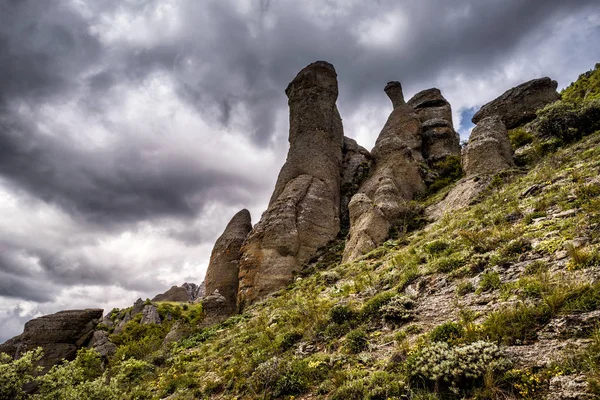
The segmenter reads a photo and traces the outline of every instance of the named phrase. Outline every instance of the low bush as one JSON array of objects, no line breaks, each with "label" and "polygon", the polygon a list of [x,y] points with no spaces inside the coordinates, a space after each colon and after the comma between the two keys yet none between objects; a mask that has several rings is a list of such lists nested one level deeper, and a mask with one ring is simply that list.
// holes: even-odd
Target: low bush
[{"label": "low bush", "polygon": [[454,347],[445,342],[435,342],[411,355],[407,361],[409,371],[415,384],[421,381],[429,382],[433,388],[440,389],[447,388],[457,394],[462,390],[467,390],[483,379],[485,374],[490,372],[500,375],[510,367],[509,361],[505,359],[497,345],[482,340],[468,344]]},{"label": "low bush", "polygon": [[464,332],[463,328],[460,324],[450,321],[437,326],[428,334],[432,342],[443,342],[450,343],[454,342],[462,337]]},{"label": "low bush", "polygon": [[366,332],[361,328],[350,331],[346,337],[347,349],[352,353],[358,353],[368,348],[368,341]]}]

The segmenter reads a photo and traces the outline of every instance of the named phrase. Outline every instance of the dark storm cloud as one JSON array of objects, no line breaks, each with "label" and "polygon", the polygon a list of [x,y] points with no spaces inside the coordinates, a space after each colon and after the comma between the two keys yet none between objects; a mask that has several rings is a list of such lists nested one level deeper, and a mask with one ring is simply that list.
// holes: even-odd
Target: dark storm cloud
[{"label": "dark storm cloud", "polygon": [[[114,286],[151,295],[164,290],[157,275],[174,275],[185,264],[199,265],[199,244],[209,247],[230,215],[212,218],[215,203],[222,207],[219,212],[266,203],[272,187],[265,174],[274,175],[285,152],[287,129],[279,123],[288,111],[284,88],[301,68],[319,58],[333,63],[339,73],[340,94],[338,103],[347,132],[357,129],[346,122],[369,106],[392,110],[382,88],[388,80],[401,80],[407,95],[432,86],[444,78],[460,75],[481,82],[501,71],[517,57],[535,51],[539,43],[552,44],[556,26],[574,16],[599,15],[597,0],[489,0],[372,1],[210,0],[203,1],[133,0],[73,1],[65,0],[8,0],[0,2],[0,188],[16,199],[25,228],[0,224],[0,297],[56,305],[43,310],[55,311],[64,290],[79,285]],[[162,121],[153,115],[167,107],[147,85],[157,75],[176,97]],[[0,309],[0,323],[18,327],[27,309]],[[241,144],[235,151],[215,146],[228,146],[237,139],[215,141],[214,135],[234,135]],[[188,107],[193,115],[176,125],[175,109]],[[490,100],[508,87],[491,87],[477,101]],[[586,49],[562,49],[598,54],[598,41],[590,41]],[[147,245],[143,225],[161,234]],[[95,131],[108,132],[106,143],[96,144]],[[475,103],[464,102],[459,113],[467,117]],[[266,167],[258,161],[272,156],[271,152],[282,155]],[[26,224],[30,212],[40,211],[34,223]],[[129,109],[126,97],[141,94],[144,99],[133,98]],[[459,92],[467,96],[478,88],[469,87]],[[599,37],[597,23],[588,35]],[[192,118],[200,119],[206,126],[189,123]],[[137,238],[117,240],[125,232]],[[33,199],[41,204],[27,205],[23,199]],[[591,65],[572,67],[582,72]],[[7,221],[13,209],[0,216]],[[515,79],[533,79],[520,73]],[[469,124],[459,126],[466,133]]]}]

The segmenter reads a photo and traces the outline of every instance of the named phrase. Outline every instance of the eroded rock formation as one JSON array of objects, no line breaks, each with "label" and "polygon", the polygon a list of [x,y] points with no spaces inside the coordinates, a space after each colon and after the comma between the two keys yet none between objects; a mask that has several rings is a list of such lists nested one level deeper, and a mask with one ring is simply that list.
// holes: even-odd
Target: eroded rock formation
[{"label": "eroded rock formation", "polygon": [[225,299],[224,309],[218,310],[220,313],[229,314],[234,313],[236,309],[238,286],[239,264],[241,256],[241,247],[252,228],[251,220],[251,216],[248,210],[244,209],[234,215],[226,227],[222,234],[217,240],[212,251],[209,264],[206,275],[205,282],[206,293],[210,296],[217,290]]},{"label": "eroded rock formation", "polygon": [[340,216],[340,221],[341,229],[346,232],[349,229],[350,223],[348,206],[351,199],[357,192],[365,178],[368,176],[372,163],[372,159],[370,153],[351,138],[344,137],[343,154],[343,162],[341,178],[341,193]]},{"label": "eroded rock formation", "polygon": [[[157,295],[151,301],[164,301],[183,302],[194,301],[200,297],[202,297],[204,293],[204,286],[186,282],[181,286],[173,286],[165,292]],[[132,312],[133,316],[136,312]],[[141,299],[137,300],[141,302]]]},{"label": "eroded rock formation", "polygon": [[404,103],[398,83],[393,83],[394,90],[390,90],[390,83],[386,87],[386,91],[392,102],[394,108],[381,132],[371,153],[374,161],[371,174],[361,186],[358,193],[353,196],[349,204],[350,230],[344,253],[343,262],[351,261],[373,249],[388,238],[390,230],[407,211],[407,204],[416,194],[426,190],[419,163],[424,160],[421,153],[422,139],[421,122],[413,107]]},{"label": "eroded rock formation", "polygon": [[556,92],[557,86],[557,82],[546,77],[526,82],[508,90],[499,97],[484,105],[481,108],[472,118],[472,122],[477,124],[483,119],[497,114],[509,130],[522,125],[536,118],[536,110],[560,99],[560,95]]},{"label": "eroded rock formation", "polygon": [[340,175],[342,163],[343,132],[342,123],[336,105],[338,92],[336,71],[331,64],[319,61],[304,68],[286,88],[290,113],[289,151],[286,162],[281,170],[268,207],[260,221],[251,232],[242,249],[243,254],[240,265],[238,301],[240,305],[249,304],[266,295],[287,285],[302,266],[320,248],[336,237],[340,228]]},{"label": "eroded rock formation", "polygon": [[39,346],[43,348],[44,353],[39,365],[46,369],[59,362],[63,359],[70,360],[75,358],[77,350],[85,346],[91,338],[95,327],[103,316],[103,309],[86,309],[84,310],[67,310],[33,319],[26,323],[22,334],[11,339],[0,345],[0,352],[4,352],[16,358],[26,351],[33,350]]},{"label": "eroded rock formation", "polygon": [[470,136],[468,144],[463,150],[462,161],[463,169],[467,177],[478,175],[493,174],[515,166],[513,158],[513,151],[508,136],[507,130],[499,116],[495,115],[481,120],[473,130]]},{"label": "eroded rock formation", "polygon": [[431,88],[418,93],[409,100],[407,104],[411,105],[415,110],[422,124],[422,155],[431,167],[437,162],[448,156],[459,156],[461,151],[459,134],[453,129],[451,106],[443,96],[438,88]]}]

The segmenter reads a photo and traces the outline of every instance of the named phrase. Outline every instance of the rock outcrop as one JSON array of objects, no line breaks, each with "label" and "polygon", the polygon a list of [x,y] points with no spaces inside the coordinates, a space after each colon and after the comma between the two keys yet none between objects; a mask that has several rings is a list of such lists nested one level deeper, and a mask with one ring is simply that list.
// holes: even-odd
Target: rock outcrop
[{"label": "rock outcrop", "polygon": [[557,86],[557,82],[546,77],[526,82],[508,90],[499,97],[488,103],[482,106],[480,110],[473,115],[472,122],[477,124],[483,119],[497,114],[509,130],[522,125],[535,119],[537,110],[560,99],[560,95],[556,92]]},{"label": "rock outcrop", "polygon": [[206,274],[205,281],[206,292],[210,295],[217,291],[226,299],[226,301],[223,308],[216,311],[230,315],[236,311],[238,286],[239,266],[241,255],[241,247],[252,228],[251,220],[251,216],[248,210],[244,209],[234,215],[226,227],[222,234],[217,240],[212,251],[208,268]]},{"label": "rock outcrop", "polygon": [[[204,287],[205,286],[187,282],[180,286],[173,286],[165,292],[157,295],[151,301],[161,301],[184,302],[192,302],[204,295]],[[132,312],[132,316],[136,314],[136,312]]]},{"label": "rock outcrop", "polygon": [[422,124],[422,155],[431,167],[437,162],[448,156],[459,156],[461,151],[460,144],[460,137],[453,127],[451,106],[448,102],[442,95],[439,89],[435,88],[431,88],[418,93],[410,99],[407,103],[414,108]]},{"label": "rock outcrop", "polygon": [[481,120],[473,130],[470,136],[469,141],[463,151],[462,160],[463,170],[467,177],[478,175],[494,174],[515,166],[513,156],[513,151],[508,136],[507,130],[499,116],[495,115]]},{"label": "rock outcrop", "polygon": [[116,345],[109,341],[109,334],[105,331],[101,330],[93,331],[93,334],[87,346],[87,347],[95,350],[105,359],[114,355],[117,349]]},{"label": "rock outcrop", "polygon": [[142,317],[139,323],[143,325],[154,324],[160,324],[162,321],[158,311],[157,307],[151,304],[147,304],[149,305],[145,305],[142,311]]},{"label": "rock outcrop", "polygon": [[163,301],[182,302],[186,302],[191,300],[187,290],[185,288],[178,286],[173,286],[168,290],[161,294],[156,295],[151,301]]},{"label": "rock outcrop", "polygon": [[46,369],[58,363],[63,359],[70,360],[75,358],[77,350],[85,346],[91,338],[95,327],[103,316],[103,309],[86,309],[84,310],[67,310],[33,319],[26,323],[22,334],[11,339],[0,345],[0,352],[6,353],[15,358],[19,357],[24,352],[35,349],[39,346],[43,348],[44,353],[39,365]]},{"label": "rock outcrop", "polygon": [[340,215],[340,224],[342,231],[348,232],[350,221],[348,205],[351,199],[357,192],[365,178],[368,176],[372,163],[372,159],[370,153],[351,138],[344,137],[343,154],[343,162],[341,178],[341,192]]},{"label": "rock outcrop", "polygon": [[422,139],[421,121],[414,108],[398,97],[399,93],[397,89],[390,93],[388,83],[386,92],[392,101],[394,108],[381,132],[371,153],[374,163],[371,174],[361,186],[358,193],[353,196],[349,204],[350,230],[343,257],[344,262],[353,260],[373,249],[388,238],[390,231],[407,211],[407,204],[416,194],[425,191],[425,185],[421,172],[420,162],[424,161],[421,153]]},{"label": "rock outcrop", "polygon": [[238,305],[250,304],[270,293],[284,287],[291,282],[295,273],[322,247],[335,238],[340,229],[340,177],[342,162],[343,132],[342,123],[336,105],[338,92],[336,71],[330,63],[320,61],[309,65],[299,72],[286,89],[290,111],[289,151],[286,162],[281,170],[267,210],[249,235],[242,249],[243,254],[240,264]]}]

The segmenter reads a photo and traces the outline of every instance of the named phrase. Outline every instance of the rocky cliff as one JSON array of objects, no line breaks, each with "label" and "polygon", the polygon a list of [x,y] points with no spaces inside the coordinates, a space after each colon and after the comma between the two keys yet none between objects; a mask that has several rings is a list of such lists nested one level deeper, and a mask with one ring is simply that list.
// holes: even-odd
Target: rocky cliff
[{"label": "rocky cliff", "polygon": [[[214,246],[206,279],[206,295],[198,302],[198,286],[187,284],[122,310],[113,310],[98,323],[102,310],[68,311],[30,321],[21,335],[0,346],[14,358],[39,344],[48,349],[46,367],[86,346],[96,350],[110,366],[105,373],[52,384],[59,390],[104,390],[104,398],[326,398],[330,399],[445,398],[488,398],[591,399],[600,396],[600,332],[597,327],[600,322],[600,180],[600,104],[596,99],[558,100],[555,83],[546,78],[517,86],[482,108],[468,142],[461,150],[452,122],[450,105],[438,89],[426,89],[405,102],[400,82],[389,82],[384,89],[394,107],[371,152],[344,135],[336,107],[337,77],[332,65],[320,61],[305,67],[287,87],[290,110],[290,148],[268,208],[254,228],[245,209],[233,216]],[[444,160],[460,158],[463,178],[431,191],[431,177],[441,177]],[[420,221],[403,230],[396,229],[412,219]],[[74,364],[67,364],[59,369],[67,375]]]}]

